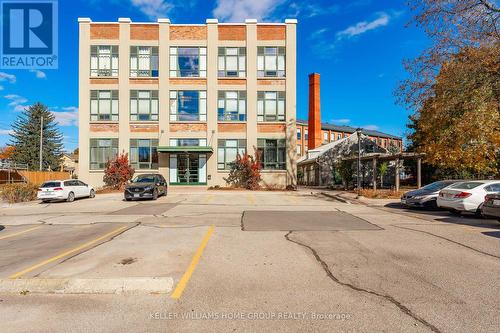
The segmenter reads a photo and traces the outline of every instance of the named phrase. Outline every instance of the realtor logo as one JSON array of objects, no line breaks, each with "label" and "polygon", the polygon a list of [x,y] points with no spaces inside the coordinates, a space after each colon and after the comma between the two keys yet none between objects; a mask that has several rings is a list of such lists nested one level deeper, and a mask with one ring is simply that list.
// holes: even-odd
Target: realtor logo
[{"label": "realtor logo", "polygon": [[58,57],[57,4],[57,0],[0,0],[2,20],[0,25],[1,33],[1,58],[0,67],[4,69],[54,69],[58,67]]}]

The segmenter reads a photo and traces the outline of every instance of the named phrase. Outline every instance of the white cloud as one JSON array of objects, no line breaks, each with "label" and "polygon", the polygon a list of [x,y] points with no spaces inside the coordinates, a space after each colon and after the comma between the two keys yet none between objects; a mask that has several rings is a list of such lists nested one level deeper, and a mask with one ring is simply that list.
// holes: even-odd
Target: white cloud
[{"label": "white cloud", "polygon": [[369,125],[362,126],[363,129],[370,130],[379,130],[379,126],[371,124]]},{"label": "white cloud", "polygon": [[311,33],[309,37],[311,38],[309,39],[316,39],[324,36],[325,33],[329,31],[329,29],[327,28],[321,28]]},{"label": "white cloud", "polygon": [[151,19],[161,18],[165,18],[170,11],[174,8],[173,4],[163,0],[130,0],[131,4],[136,7],[140,10]]},{"label": "white cloud", "polygon": [[348,39],[365,33],[372,30],[388,25],[391,19],[390,15],[384,12],[379,13],[377,18],[371,21],[365,21],[359,22],[341,31],[337,32],[336,36],[338,40],[346,38]]},{"label": "white cloud", "polygon": [[40,70],[36,70],[32,69],[28,71],[32,72],[30,73],[35,73],[37,78],[41,79],[45,79],[47,78],[46,73]]},{"label": "white cloud", "polygon": [[11,83],[15,83],[16,81],[16,76],[12,74],[9,74],[4,72],[0,72],[0,81],[7,81]]},{"label": "white cloud", "polygon": [[9,129],[0,129],[0,135],[9,135],[13,133],[13,130]]},{"label": "white cloud", "polygon": [[286,3],[286,8],[288,12],[288,16],[291,17],[311,18],[313,17],[331,14],[337,13],[340,9],[340,6],[336,5],[315,4],[302,2],[298,3],[296,2]]},{"label": "white cloud", "polygon": [[55,121],[61,126],[78,126],[78,108],[73,106],[69,107],[64,107],[61,109],[65,111],[51,111],[55,118]]},{"label": "white cloud", "polygon": [[9,106],[13,107],[14,111],[22,111],[29,106],[24,105],[28,100],[24,97],[14,94],[10,94],[3,96],[8,100],[10,100]]},{"label": "white cloud", "polygon": [[285,2],[287,0],[217,0],[216,7],[213,11],[213,15],[223,21],[238,22],[244,22],[244,20],[248,18],[260,20],[271,17],[277,7]]},{"label": "white cloud", "polygon": [[351,122],[351,120],[346,118],[343,118],[339,119],[332,119],[331,122],[335,124],[335,123],[340,124],[347,124]]},{"label": "white cloud", "polygon": [[0,85],[0,91],[4,90],[4,87]]}]

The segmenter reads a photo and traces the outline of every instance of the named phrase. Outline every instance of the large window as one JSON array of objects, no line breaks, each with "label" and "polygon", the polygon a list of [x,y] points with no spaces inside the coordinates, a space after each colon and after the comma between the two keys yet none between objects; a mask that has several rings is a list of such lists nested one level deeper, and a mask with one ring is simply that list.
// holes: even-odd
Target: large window
[{"label": "large window", "polygon": [[130,162],[132,166],[136,169],[158,169],[158,154],[157,150],[158,144],[158,139],[130,139]]},{"label": "large window", "polygon": [[170,77],[206,77],[206,73],[207,51],[206,47],[170,47]]},{"label": "large window", "polygon": [[130,77],[158,77],[159,73],[159,66],[158,47],[154,46],[131,46],[130,51]]},{"label": "large window", "polygon": [[230,169],[231,164],[236,160],[237,155],[243,156],[246,152],[246,139],[218,139],[218,149],[217,153],[218,159],[217,161],[219,170],[225,170]]},{"label": "large window", "polygon": [[118,138],[112,139],[90,139],[90,170],[100,170],[105,168],[106,163],[110,160],[114,159],[118,153]]},{"label": "large window", "polygon": [[257,77],[285,77],[285,47],[269,47],[258,47],[257,70],[258,68]]},{"label": "large window", "polygon": [[191,138],[181,138],[179,139],[170,139],[169,144],[170,142],[170,146],[207,146],[207,140],[205,139]]},{"label": "large window", "polygon": [[91,90],[90,94],[91,98],[90,103],[90,121],[118,121],[119,117],[118,104],[118,90]]},{"label": "large window", "polygon": [[297,128],[297,139],[300,140],[301,140],[301,129],[299,128]]},{"label": "large window", "polygon": [[218,96],[218,121],[246,121],[246,91],[219,91]]},{"label": "large window", "polygon": [[258,139],[258,150],[260,158],[261,165],[264,170],[271,170],[275,169],[282,170],[286,169],[286,144],[285,139]]},{"label": "large window", "polygon": [[260,91],[258,92],[257,113],[257,121],[261,122],[274,121],[285,121],[285,92],[280,92]]},{"label": "large window", "polygon": [[170,91],[170,121],[206,121],[206,91],[186,90],[188,91]]},{"label": "large window", "polygon": [[130,120],[135,121],[158,121],[158,90],[130,90]]},{"label": "large window", "polygon": [[118,46],[99,46],[95,45],[91,47],[91,65],[90,63],[91,72],[90,73],[91,77],[114,77],[118,76]]},{"label": "large window", "polygon": [[238,77],[242,78],[246,77],[246,47],[218,47],[218,77]]}]

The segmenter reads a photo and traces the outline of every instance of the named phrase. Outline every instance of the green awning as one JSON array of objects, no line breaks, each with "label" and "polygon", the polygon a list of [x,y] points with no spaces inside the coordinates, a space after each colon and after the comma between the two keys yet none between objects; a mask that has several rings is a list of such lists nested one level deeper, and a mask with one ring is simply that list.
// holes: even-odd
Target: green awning
[{"label": "green awning", "polygon": [[159,146],[157,150],[160,152],[173,153],[213,153],[213,151],[212,147],[208,146]]}]

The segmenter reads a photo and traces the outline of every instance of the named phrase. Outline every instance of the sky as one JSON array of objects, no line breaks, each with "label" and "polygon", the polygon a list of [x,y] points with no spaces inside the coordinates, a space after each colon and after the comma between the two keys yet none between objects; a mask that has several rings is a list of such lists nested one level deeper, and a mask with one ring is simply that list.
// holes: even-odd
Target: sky
[{"label": "sky", "polygon": [[71,151],[78,146],[78,17],[89,17],[94,21],[117,21],[119,17],[129,17],[134,22],[148,22],[167,17],[174,23],[205,23],[206,18],[217,18],[221,22],[242,22],[247,18],[254,18],[261,22],[283,22],[287,18],[298,18],[297,33],[297,119],[307,119],[308,91],[308,74],[314,72],[321,73],[321,101],[322,121],[342,125],[359,126],[405,137],[409,111],[395,102],[394,91],[398,84],[406,75],[402,64],[403,60],[415,57],[430,43],[422,31],[409,23],[414,13],[405,5],[405,1],[387,0],[215,0],[59,0],[59,68],[54,70],[0,70],[0,147],[9,142],[10,125],[25,107],[39,101],[48,106],[54,113],[64,137],[65,150]]}]

